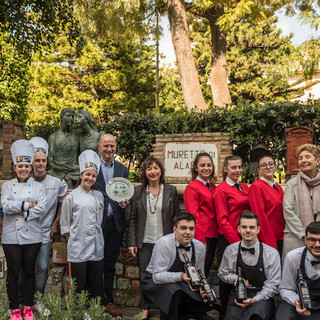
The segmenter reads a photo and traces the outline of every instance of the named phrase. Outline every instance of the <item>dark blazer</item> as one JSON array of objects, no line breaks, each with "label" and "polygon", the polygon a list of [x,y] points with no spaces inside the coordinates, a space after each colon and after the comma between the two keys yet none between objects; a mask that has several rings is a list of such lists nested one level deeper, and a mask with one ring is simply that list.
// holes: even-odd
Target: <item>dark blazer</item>
[{"label": "dark blazer", "polygon": [[[103,173],[100,168],[99,173],[97,177],[96,183],[98,186],[98,190],[103,194],[104,198],[104,214],[102,224],[102,228],[103,230],[106,223],[106,220],[108,208],[110,202],[114,215],[114,219],[118,232],[124,232],[125,228],[125,210],[120,207],[117,202],[110,199],[107,195],[105,189],[106,184],[105,183]],[[124,177],[128,180],[129,174],[128,168],[122,164],[114,160],[114,173],[113,177]]]},{"label": "dark blazer", "polygon": [[[135,187],[135,190],[131,205],[130,218],[129,222],[128,237],[128,246],[136,246],[140,249],[142,248],[145,226],[147,211],[147,197],[146,188],[142,185]],[[176,187],[168,184],[164,184],[163,194],[162,209],[162,213],[163,231],[164,235],[168,234],[173,232],[173,220],[174,216],[180,212],[178,196],[177,192]]]}]

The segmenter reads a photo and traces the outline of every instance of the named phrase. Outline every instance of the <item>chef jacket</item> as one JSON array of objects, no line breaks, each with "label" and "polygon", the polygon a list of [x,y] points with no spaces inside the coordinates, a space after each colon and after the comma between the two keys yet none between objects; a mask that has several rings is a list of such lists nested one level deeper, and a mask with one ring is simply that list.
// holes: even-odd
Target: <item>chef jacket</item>
[{"label": "chef jacket", "polygon": [[[42,236],[40,218],[44,213],[47,203],[45,192],[43,186],[32,178],[30,178],[24,183],[18,183],[18,179],[16,178],[2,184],[1,195],[2,206],[4,213],[3,223],[2,244],[17,244],[22,245],[42,242]],[[37,204],[34,208],[29,208],[29,202],[36,202]],[[23,212],[23,216],[19,213]]]},{"label": "chef jacket", "polygon": [[69,233],[69,237],[67,249],[68,253],[68,261],[77,263],[91,261],[98,261],[103,259],[104,255],[104,239],[101,225],[103,216],[104,204],[104,199],[102,193],[96,190],[85,191],[82,187],[79,186],[68,195],[64,200],[62,204],[60,223],[61,234]]},{"label": "chef jacket", "polygon": [[50,242],[50,238],[51,226],[56,214],[58,204],[62,203],[63,197],[68,187],[65,181],[53,176],[47,174],[44,180],[40,181],[44,188],[47,199],[47,204],[45,212],[40,218],[43,238],[42,243],[46,243]]}]

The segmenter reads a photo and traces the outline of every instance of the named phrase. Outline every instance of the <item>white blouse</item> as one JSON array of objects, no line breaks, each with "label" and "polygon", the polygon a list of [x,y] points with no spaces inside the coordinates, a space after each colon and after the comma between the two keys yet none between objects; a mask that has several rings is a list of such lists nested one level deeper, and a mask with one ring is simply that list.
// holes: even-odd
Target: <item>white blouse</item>
[{"label": "white blouse", "polygon": [[151,194],[147,188],[147,212],[145,226],[144,234],[143,243],[155,244],[163,235],[162,209],[163,194],[163,190],[164,186],[161,183],[158,199]]}]

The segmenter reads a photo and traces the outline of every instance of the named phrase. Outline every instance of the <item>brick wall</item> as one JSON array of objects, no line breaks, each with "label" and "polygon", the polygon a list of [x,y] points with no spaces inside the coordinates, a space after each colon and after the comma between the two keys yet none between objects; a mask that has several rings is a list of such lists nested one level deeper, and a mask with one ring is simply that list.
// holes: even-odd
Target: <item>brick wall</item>
[{"label": "brick wall", "polygon": [[10,149],[13,142],[19,139],[25,138],[24,133],[25,125],[23,122],[13,121],[0,121],[0,127],[2,127],[2,131],[3,151],[2,149],[3,158],[2,171],[0,171],[0,179],[10,179],[13,177],[14,173],[13,169]]}]

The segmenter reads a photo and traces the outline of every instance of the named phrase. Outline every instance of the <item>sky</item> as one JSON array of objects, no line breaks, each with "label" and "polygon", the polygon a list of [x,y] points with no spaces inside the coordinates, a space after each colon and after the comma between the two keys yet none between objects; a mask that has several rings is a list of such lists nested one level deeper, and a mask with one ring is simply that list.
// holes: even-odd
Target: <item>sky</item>
[{"label": "sky", "polygon": [[[294,35],[292,41],[294,45],[298,45],[302,43],[307,40],[311,39],[312,37],[316,38],[320,37],[320,30],[317,31],[308,27],[309,26],[300,24],[296,17],[288,17],[279,11],[278,16],[278,21],[277,25],[282,31],[282,36],[288,35],[292,32]],[[171,38],[169,23],[167,16],[163,16],[160,23],[163,29],[163,33],[162,37],[159,42],[159,51],[167,57],[160,60],[160,64],[170,64],[174,65],[175,60],[175,56]]]}]

